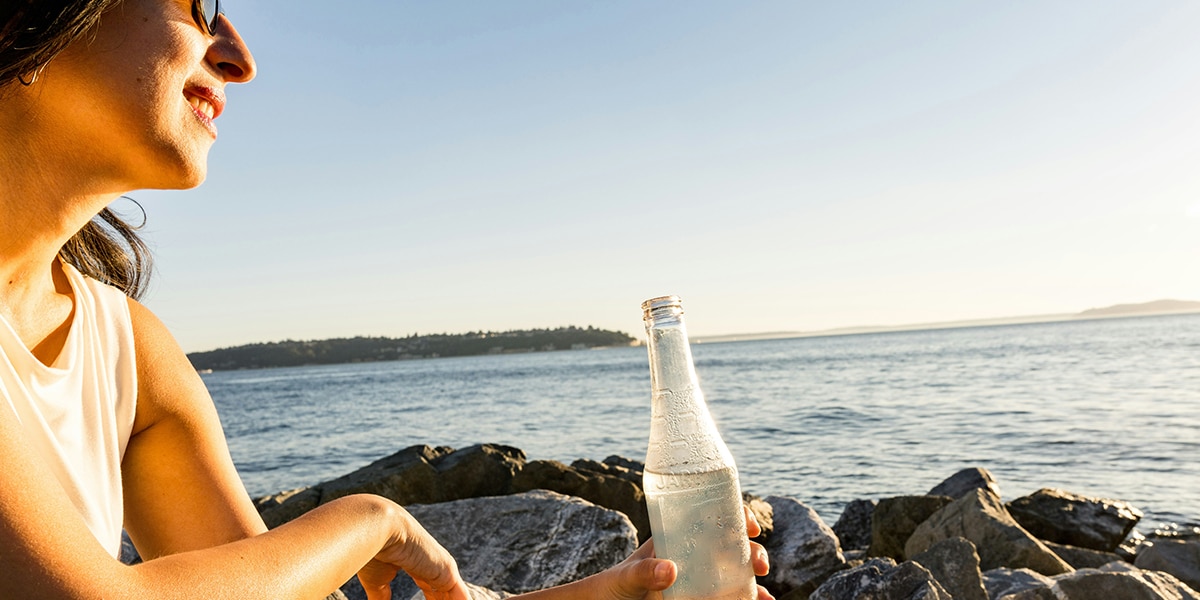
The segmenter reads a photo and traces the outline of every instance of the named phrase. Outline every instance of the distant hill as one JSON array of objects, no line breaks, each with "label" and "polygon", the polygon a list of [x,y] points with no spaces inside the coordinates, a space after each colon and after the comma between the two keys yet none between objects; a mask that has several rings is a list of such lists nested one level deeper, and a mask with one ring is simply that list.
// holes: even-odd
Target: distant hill
[{"label": "distant hill", "polygon": [[1200,302],[1164,299],[1150,302],[1134,304],[1120,304],[1102,308],[1089,309],[1078,313],[1077,317],[1084,318],[1142,315],[1169,313],[1179,313],[1200,312]]},{"label": "distant hill", "polygon": [[195,369],[202,371],[386,361],[423,358],[580,349],[610,346],[628,346],[636,342],[634,338],[621,332],[571,326],[553,329],[517,330],[501,332],[473,332],[462,334],[413,335],[403,338],[369,337],[341,338],[322,340],[260,343],[187,354]]},{"label": "distant hill", "polygon": [[859,326],[815,331],[781,332],[704,336],[693,338],[692,343],[711,343],[809,337],[820,337],[908,331],[945,329],[1069,321],[1077,319],[1101,319],[1105,318],[1178,314],[1200,312],[1200,302],[1176,300],[1160,300],[1137,304],[1122,304],[1101,308],[1090,309],[1077,313],[1068,313],[977,319],[960,321],[877,326]]}]

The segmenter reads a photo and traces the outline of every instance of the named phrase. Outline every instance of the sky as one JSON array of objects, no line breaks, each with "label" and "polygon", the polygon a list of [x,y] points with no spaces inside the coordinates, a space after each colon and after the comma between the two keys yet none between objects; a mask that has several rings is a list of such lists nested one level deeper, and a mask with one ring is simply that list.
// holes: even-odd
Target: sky
[{"label": "sky", "polygon": [[[641,301],[669,293],[682,297],[691,334],[707,336],[1076,312],[1088,308],[1166,298],[1200,300],[1200,4],[1195,0],[817,2],[805,1],[397,1],[227,0],[226,12],[254,53],[260,73],[251,84],[231,86],[205,183],[195,190],[132,192],[147,213],[146,235],[158,261],[147,303],[190,352],[255,342],[592,325],[641,335]],[[120,199],[112,208],[137,216],[133,203]]]}]

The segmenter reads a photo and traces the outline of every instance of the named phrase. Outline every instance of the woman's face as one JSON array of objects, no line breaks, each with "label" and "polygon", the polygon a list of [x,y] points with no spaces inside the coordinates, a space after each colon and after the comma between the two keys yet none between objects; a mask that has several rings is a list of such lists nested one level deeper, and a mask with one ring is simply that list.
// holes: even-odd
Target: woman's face
[{"label": "woman's face", "polygon": [[253,57],[226,17],[219,17],[215,36],[209,36],[193,18],[191,0],[123,0],[104,14],[94,35],[81,37],[51,62],[28,92],[33,94],[34,117],[45,121],[41,130],[49,139],[43,140],[71,156],[76,168],[92,169],[95,175],[122,191],[146,188],[181,188],[197,186],[205,178],[208,151],[218,134],[213,121],[224,108],[226,84],[248,81],[256,75]]}]

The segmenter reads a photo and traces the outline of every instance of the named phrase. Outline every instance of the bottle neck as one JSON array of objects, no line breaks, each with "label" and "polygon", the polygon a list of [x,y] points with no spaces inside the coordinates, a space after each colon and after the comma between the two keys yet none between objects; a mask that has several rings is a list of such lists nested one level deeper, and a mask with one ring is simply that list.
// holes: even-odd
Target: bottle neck
[{"label": "bottle neck", "polygon": [[656,391],[681,390],[697,386],[697,379],[685,325],[680,317],[668,322],[647,322],[648,347],[652,389]]}]

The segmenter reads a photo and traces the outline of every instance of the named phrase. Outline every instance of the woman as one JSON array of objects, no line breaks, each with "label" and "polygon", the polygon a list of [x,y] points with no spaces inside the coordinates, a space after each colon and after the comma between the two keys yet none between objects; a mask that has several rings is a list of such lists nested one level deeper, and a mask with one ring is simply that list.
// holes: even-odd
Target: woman
[{"label": "woman", "polygon": [[[211,398],[164,325],[134,299],[146,281],[147,253],[131,228],[104,207],[122,194],[139,188],[191,188],[205,179],[207,152],[218,135],[214,122],[225,108],[224,86],[254,78],[254,59],[215,0],[6,0],[0,11],[0,462],[0,598],[323,598],[356,572],[372,600],[389,598],[389,582],[401,569],[412,576],[428,598],[464,600],[467,596],[453,559],[399,506],[375,495],[341,497],[269,533],[252,506],[232,464]],[[617,567],[567,586],[530,594],[528,598],[654,598],[675,579],[674,564],[654,558],[649,543]],[[122,526],[129,532],[145,563],[126,567],[116,559]],[[755,569],[766,572],[766,554],[754,545]]]}]

